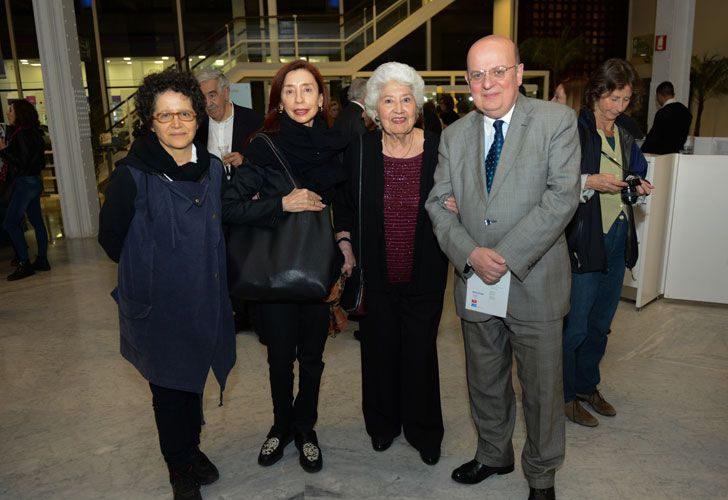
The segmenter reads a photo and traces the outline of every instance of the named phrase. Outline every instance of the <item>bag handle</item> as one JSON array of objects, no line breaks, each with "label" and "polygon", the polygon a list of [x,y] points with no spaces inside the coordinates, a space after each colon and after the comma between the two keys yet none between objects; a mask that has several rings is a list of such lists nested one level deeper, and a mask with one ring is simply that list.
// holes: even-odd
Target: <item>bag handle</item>
[{"label": "bag handle", "polygon": [[283,154],[273,142],[268,135],[262,133],[258,133],[251,138],[251,142],[257,138],[263,139],[268,145],[273,152],[276,157],[286,173],[291,183],[296,190],[299,186],[292,174],[291,170],[292,170],[287,160]]}]

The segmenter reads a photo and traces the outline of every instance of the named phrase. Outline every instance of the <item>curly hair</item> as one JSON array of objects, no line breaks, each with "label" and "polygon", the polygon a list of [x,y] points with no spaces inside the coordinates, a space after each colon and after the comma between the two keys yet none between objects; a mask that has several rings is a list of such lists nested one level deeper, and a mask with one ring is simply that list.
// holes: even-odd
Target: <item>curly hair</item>
[{"label": "curly hair", "polygon": [[641,81],[634,67],[629,62],[615,57],[604,62],[593,72],[585,90],[584,99],[584,106],[591,110],[593,110],[596,103],[603,95],[625,87],[630,86],[632,90],[632,95],[628,107],[634,109],[638,106],[641,92]]},{"label": "curly hair", "polygon": [[157,97],[168,91],[177,92],[189,98],[193,109],[197,116],[196,120],[199,125],[206,115],[205,113],[206,103],[197,80],[190,72],[184,72],[171,68],[157,73],[152,73],[146,76],[138,90],[135,98],[136,106],[136,111],[147,130],[151,128]]},{"label": "curly hair", "polygon": [[14,123],[17,128],[40,128],[39,115],[34,105],[23,98],[12,103],[13,110],[15,114],[15,119]]},{"label": "curly hair", "polygon": [[377,106],[382,88],[388,83],[393,81],[410,87],[414,98],[418,115],[421,113],[424,102],[424,81],[414,68],[408,65],[397,62],[388,62],[377,67],[367,82],[367,92],[365,101],[367,113],[379,127],[380,122],[377,110]]}]

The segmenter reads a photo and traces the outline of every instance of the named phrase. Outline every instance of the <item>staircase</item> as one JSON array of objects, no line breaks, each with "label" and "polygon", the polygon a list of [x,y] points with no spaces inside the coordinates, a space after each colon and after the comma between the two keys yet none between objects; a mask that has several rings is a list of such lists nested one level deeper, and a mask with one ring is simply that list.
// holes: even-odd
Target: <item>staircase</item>
[{"label": "staircase", "polygon": [[[314,62],[325,77],[347,77],[357,72],[455,1],[453,0],[366,0],[360,4],[351,8],[342,16],[337,14],[308,16],[300,15],[259,18],[236,18],[227,23],[202,44],[176,62],[180,67],[185,61],[192,71],[212,65],[224,72],[233,83],[245,79],[271,79],[282,63],[299,58],[306,58]],[[106,132],[111,145],[121,135],[129,135],[135,114],[132,95],[112,109],[106,116],[110,122],[113,111],[128,110],[126,115],[114,123]],[[109,173],[116,154],[109,151],[107,160]],[[114,148],[117,153],[124,149],[129,139],[124,139],[118,148]]]}]

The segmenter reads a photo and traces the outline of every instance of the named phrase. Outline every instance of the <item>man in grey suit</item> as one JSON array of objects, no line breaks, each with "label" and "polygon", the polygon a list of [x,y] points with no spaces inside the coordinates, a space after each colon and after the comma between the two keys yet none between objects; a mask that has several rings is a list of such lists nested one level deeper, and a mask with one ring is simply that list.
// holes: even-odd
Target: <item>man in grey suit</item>
[{"label": "man in grey suit", "polygon": [[[473,44],[468,53],[466,77],[476,109],[443,131],[434,185],[426,204],[438,241],[455,268],[454,297],[463,332],[471,410],[479,438],[475,459],[452,471],[453,480],[473,485],[494,474],[506,474],[514,470],[513,435],[516,405],[511,376],[512,358],[515,354],[522,391],[527,435],[522,454],[522,468],[530,486],[530,498],[554,498],[555,469],[563,462],[565,445],[562,382],[562,321],[569,308],[570,268],[564,229],[579,204],[580,154],[575,113],[565,106],[524,97],[518,93],[523,73],[516,46],[507,38],[489,35]],[[507,272],[511,273],[506,318],[499,318],[465,308],[467,281],[474,273],[487,284],[496,284]],[[454,200],[455,212],[447,208]]]}]

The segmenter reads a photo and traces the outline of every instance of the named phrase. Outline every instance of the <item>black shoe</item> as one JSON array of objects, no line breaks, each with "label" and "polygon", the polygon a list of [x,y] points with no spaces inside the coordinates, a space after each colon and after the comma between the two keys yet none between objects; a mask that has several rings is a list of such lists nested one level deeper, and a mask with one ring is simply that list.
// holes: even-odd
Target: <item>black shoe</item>
[{"label": "black shoe", "polygon": [[262,446],[258,456],[258,463],[262,466],[269,466],[274,464],[282,458],[285,447],[292,441],[292,437],[290,433],[284,435],[271,429],[265,441]]},{"label": "black shoe", "polygon": [[306,472],[313,473],[320,471],[323,463],[322,458],[322,454],[318,444],[317,437],[315,431],[312,430],[304,433],[297,434],[295,439],[297,447],[299,451],[299,462],[301,466]]},{"label": "black shoe", "polygon": [[22,279],[30,276],[35,274],[33,267],[29,261],[20,261],[14,272],[7,276],[7,281],[13,281]]},{"label": "black shoe", "polygon": [[194,476],[191,465],[182,468],[176,467],[169,467],[170,473],[170,482],[173,488],[174,500],[202,500],[202,497],[200,493],[200,486]]},{"label": "black shoe", "polygon": [[435,451],[420,450],[419,454],[423,462],[428,465],[434,465],[438,463],[440,456],[440,451],[439,449]]},{"label": "black shoe", "polygon": [[503,475],[514,471],[514,464],[501,467],[493,467],[482,464],[476,460],[472,460],[454,470],[451,477],[456,481],[465,484],[477,484],[493,474]]},{"label": "black shoe", "polygon": [[528,500],[555,500],[555,491],[553,486],[549,488],[543,489],[530,488],[530,492],[529,495]]},{"label": "black shoe", "polygon": [[219,472],[217,468],[199,448],[196,448],[194,454],[192,466],[192,473],[194,477],[200,485],[207,485],[213,483],[219,479]]},{"label": "black shoe", "polygon": [[20,258],[16,255],[11,259],[10,263],[11,267],[17,267],[20,262]]},{"label": "black shoe", "polygon": [[35,260],[32,264],[34,271],[50,271],[51,268],[48,260],[46,256],[37,256]]},{"label": "black shoe", "polygon": [[393,438],[388,438],[372,437],[371,440],[372,446],[375,451],[381,452],[387,450],[391,446],[393,442]]}]

